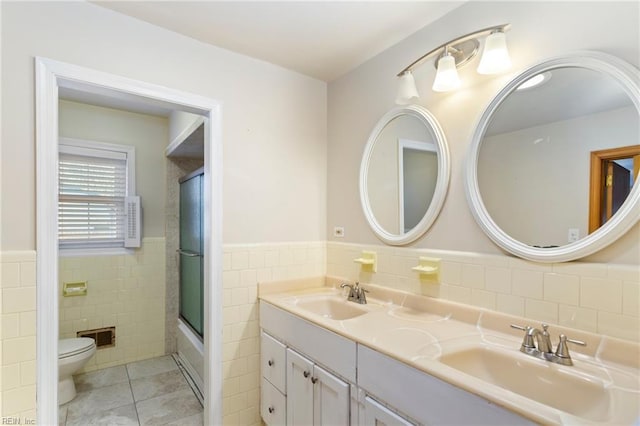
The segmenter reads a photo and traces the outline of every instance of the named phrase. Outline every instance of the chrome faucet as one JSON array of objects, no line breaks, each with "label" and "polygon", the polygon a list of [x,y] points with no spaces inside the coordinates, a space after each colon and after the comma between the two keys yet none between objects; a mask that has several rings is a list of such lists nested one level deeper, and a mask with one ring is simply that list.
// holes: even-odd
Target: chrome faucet
[{"label": "chrome faucet", "polygon": [[366,304],[367,302],[365,293],[370,292],[364,288],[360,286],[358,282],[357,282],[353,285],[347,283],[343,283],[339,286],[342,288],[348,287],[350,289],[347,300],[355,302],[361,304]]},{"label": "chrome faucet", "polygon": [[559,342],[555,352],[553,351],[547,324],[542,324],[542,330],[528,326],[522,326],[511,324],[511,327],[517,329],[526,331],[521,346],[520,351],[528,355],[551,362],[569,366],[574,365],[568,350],[567,342],[577,344],[582,346],[586,346],[585,342],[569,339],[563,334],[559,334]]}]

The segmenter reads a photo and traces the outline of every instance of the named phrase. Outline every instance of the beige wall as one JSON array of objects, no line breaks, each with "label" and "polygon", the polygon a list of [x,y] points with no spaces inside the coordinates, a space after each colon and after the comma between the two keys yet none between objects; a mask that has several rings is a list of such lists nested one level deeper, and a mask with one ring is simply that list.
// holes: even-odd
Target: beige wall
[{"label": "beige wall", "polygon": [[[414,74],[422,97],[419,103],[429,109],[440,123],[447,138],[452,159],[452,172],[448,194],[440,216],[426,235],[411,245],[417,247],[494,254],[503,253],[483,233],[472,217],[465,197],[464,182],[465,158],[476,123],[488,103],[504,84],[527,67],[545,58],[577,50],[596,50],[616,55],[638,67],[640,58],[639,6],[637,2],[469,2],[416,33],[329,85],[328,150],[328,227],[345,226],[345,239],[328,236],[330,240],[356,243],[375,244],[380,243],[365,221],[359,202],[358,177],[361,158],[369,133],[383,114],[394,106],[396,87],[395,75],[404,67],[431,49],[453,38],[489,26],[508,22],[513,25],[507,36],[513,66],[507,74],[496,76],[482,76],[476,73],[478,58],[459,70],[463,83],[461,89],[450,93],[438,94],[430,90],[435,72],[431,62],[419,67]],[[637,265],[640,257],[640,225],[636,225],[619,241],[586,260]]]},{"label": "beige wall", "polygon": [[2,211],[1,238],[3,250],[26,250],[35,248],[35,209],[34,56],[41,56],[198,94],[223,102],[224,186],[224,243],[242,243],[323,240],[325,235],[326,219],[326,83],[254,59],[217,48],[85,2],[2,2],[2,65],[1,195]]},{"label": "beige wall", "polygon": [[[98,349],[95,356],[85,365],[83,372],[110,367],[165,354],[165,238],[144,238],[140,249],[130,255],[74,257],[62,257],[59,262],[59,338],[74,338],[79,331],[116,326],[116,346]],[[87,296],[62,297],[63,282],[78,282],[87,281]]]},{"label": "beige wall", "polygon": [[59,135],[65,137],[124,145],[134,146],[136,151],[136,195],[141,196],[142,206],[142,237],[164,237],[165,233],[165,159],[164,150],[169,140],[169,122],[167,118],[100,107],[69,101],[59,101]]}]

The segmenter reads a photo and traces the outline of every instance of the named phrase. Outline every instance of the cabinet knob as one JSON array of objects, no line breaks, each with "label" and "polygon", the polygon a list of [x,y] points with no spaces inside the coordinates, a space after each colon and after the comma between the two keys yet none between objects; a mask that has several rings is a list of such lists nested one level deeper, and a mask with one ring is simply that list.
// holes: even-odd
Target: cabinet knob
[{"label": "cabinet knob", "polygon": [[310,373],[309,371],[304,371],[303,374],[304,377],[307,378],[309,377]]},{"label": "cabinet knob", "polygon": [[272,413],[270,414],[274,413],[275,409],[273,406],[270,406],[268,409],[269,413]]},{"label": "cabinet knob", "polygon": [[271,359],[268,360],[268,365],[271,366],[275,365],[274,364],[274,361]]},{"label": "cabinet knob", "polygon": [[311,380],[311,381],[314,385],[318,380],[316,377],[312,377]]}]

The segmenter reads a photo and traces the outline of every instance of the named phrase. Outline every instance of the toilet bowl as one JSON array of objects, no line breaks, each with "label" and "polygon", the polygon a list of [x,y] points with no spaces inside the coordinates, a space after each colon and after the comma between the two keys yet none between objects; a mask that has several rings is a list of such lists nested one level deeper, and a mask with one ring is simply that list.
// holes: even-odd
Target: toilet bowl
[{"label": "toilet bowl", "polygon": [[74,373],[81,369],[96,352],[96,345],[94,339],[83,337],[81,338],[61,339],[58,343],[58,373],[59,377],[58,392],[58,397],[59,405],[65,404],[73,399],[76,395],[76,388],[72,377]]}]

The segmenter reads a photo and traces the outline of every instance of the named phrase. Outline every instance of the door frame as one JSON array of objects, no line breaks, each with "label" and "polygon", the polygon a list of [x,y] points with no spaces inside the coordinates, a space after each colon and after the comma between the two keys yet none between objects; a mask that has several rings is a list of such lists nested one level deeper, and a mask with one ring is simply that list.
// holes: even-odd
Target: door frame
[{"label": "door frame", "polygon": [[616,148],[592,151],[590,155],[590,179],[589,202],[589,220],[588,233],[594,232],[602,226],[600,221],[602,210],[601,200],[603,193],[603,181],[605,177],[603,173],[603,162],[611,160],[615,160],[632,157],[640,156],[640,145],[633,145]]},{"label": "door frame", "polygon": [[220,102],[206,97],[112,74],[36,56],[35,60],[36,152],[36,279],[37,285],[36,306],[37,312],[36,349],[37,380],[36,387],[38,424],[58,424],[58,340],[59,336],[57,203],[58,183],[58,87],[67,87],[92,93],[113,96],[123,99],[134,99],[166,106],[206,117],[204,153],[205,157],[205,256],[204,260],[205,304],[204,385],[204,425],[222,425],[222,294],[222,107]]}]

